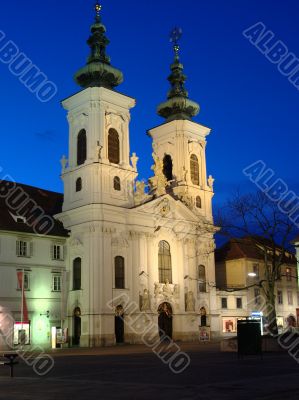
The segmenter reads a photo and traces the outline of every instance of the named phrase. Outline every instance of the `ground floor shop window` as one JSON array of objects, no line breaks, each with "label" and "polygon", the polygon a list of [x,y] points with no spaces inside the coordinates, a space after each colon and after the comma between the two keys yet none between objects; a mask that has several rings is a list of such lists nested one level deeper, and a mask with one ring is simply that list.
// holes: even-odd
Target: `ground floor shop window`
[{"label": "ground floor shop window", "polygon": [[14,325],[14,345],[29,345],[30,343],[30,322],[23,322],[25,323],[19,322],[15,322]]},{"label": "ground floor shop window", "polygon": [[236,326],[236,318],[232,317],[225,317],[227,318],[223,318],[223,333],[230,333],[235,332],[237,331]]}]

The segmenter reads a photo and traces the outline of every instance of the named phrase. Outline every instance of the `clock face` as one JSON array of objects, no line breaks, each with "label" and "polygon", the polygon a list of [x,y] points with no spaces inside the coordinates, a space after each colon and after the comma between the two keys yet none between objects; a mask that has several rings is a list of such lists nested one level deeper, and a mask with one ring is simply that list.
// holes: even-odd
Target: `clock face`
[{"label": "clock face", "polygon": [[177,44],[180,39],[182,35],[182,29],[178,27],[176,27],[171,31],[170,36],[170,41],[174,43],[175,44]]}]

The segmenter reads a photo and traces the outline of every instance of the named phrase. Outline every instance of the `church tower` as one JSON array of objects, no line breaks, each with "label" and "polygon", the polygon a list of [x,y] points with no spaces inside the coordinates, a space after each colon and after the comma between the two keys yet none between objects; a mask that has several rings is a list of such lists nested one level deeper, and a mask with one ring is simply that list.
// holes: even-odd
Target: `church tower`
[{"label": "church tower", "polygon": [[135,99],[112,90],[123,81],[123,75],[121,71],[111,65],[110,59],[106,53],[106,47],[109,43],[106,34],[106,29],[101,20],[100,14],[101,6],[97,3],[95,22],[91,27],[91,35],[87,42],[91,50],[86,65],[75,74],[75,81],[83,90],[66,99],[62,103],[64,108],[68,111],[69,133],[69,159],[62,158],[62,178],[64,182],[64,201],[63,210],[67,211],[92,204],[104,203],[130,207],[133,203],[133,183],[136,177],[136,170],[137,158],[133,155],[131,166],[129,151],[129,133],[130,109],[135,106]]},{"label": "church tower", "polygon": [[75,73],[75,80],[82,90],[63,101],[62,105],[68,111],[69,133],[69,155],[68,160],[64,155],[61,161],[62,169],[61,175],[64,185],[64,200],[62,213],[56,217],[61,220],[70,233],[68,259],[69,265],[66,284],[67,308],[67,320],[64,324],[69,327],[72,345],[89,346],[96,346],[114,342],[114,311],[109,310],[107,303],[111,299],[115,281],[118,277],[113,268],[114,259],[118,260],[119,273],[124,274],[125,245],[121,250],[112,247],[112,236],[118,224],[126,223],[126,211],[134,206],[134,184],[137,174],[137,158],[135,154],[130,157],[129,131],[130,109],[135,106],[135,100],[114,90],[123,80],[123,73],[112,65],[106,51],[109,41],[106,36],[106,29],[101,20],[101,6],[97,3],[95,9],[95,21],[91,27],[91,34],[87,42],[90,48],[90,53],[86,65]]},{"label": "church tower", "polygon": [[171,193],[179,198],[190,208],[197,211],[201,215],[212,222],[212,213],[211,200],[213,196],[213,184],[214,180],[211,176],[207,177],[206,164],[206,136],[210,134],[210,129],[198,123],[192,121],[192,117],[196,116],[199,112],[200,107],[197,103],[189,99],[188,93],[185,87],[186,76],[184,75],[183,66],[179,58],[179,46],[177,42],[181,32],[176,28],[173,38],[174,44],[174,60],[171,66],[171,73],[168,79],[171,85],[166,101],[159,105],[157,112],[161,117],[165,118],[165,122],[161,125],[150,130],[148,134],[152,137],[154,154],[159,160],[163,161],[163,171],[168,183],[167,188],[167,192]]}]

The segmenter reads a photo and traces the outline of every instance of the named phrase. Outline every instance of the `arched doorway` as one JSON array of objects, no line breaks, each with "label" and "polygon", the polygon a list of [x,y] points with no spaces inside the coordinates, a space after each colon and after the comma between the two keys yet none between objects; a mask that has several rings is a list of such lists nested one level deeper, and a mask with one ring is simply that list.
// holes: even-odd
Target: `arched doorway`
[{"label": "arched doorway", "polygon": [[200,326],[203,327],[207,326],[207,314],[206,309],[205,307],[201,307],[200,310]]},{"label": "arched doorway", "polygon": [[116,343],[124,343],[124,311],[122,306],[120,305],[118,305],[115,310],[115,335]]},{"label": "arched doorway", "polygon": [[80,345],[81,329],[81,311],[79,307],[76,307],[74,310],[73,323],[73,344],[74,346],[78,346]]},{"label": "arched doorway", "polygon": [[161,338],[163,335],[167,335],[168,337],[172,339],[172,309],[171,305],[167,302],[162,302],[164,303],[161,303],[158,309],[158,314],[159,314],[158,318],[159,334]]}]

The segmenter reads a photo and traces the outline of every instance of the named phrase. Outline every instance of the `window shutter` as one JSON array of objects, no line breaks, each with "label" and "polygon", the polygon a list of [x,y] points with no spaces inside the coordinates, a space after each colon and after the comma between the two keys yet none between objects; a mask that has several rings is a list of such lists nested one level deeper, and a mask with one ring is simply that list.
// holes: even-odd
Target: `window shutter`
[{"label": "window shutter", "polygon": [[16,255],[19,256],[20,254],[20,241],[17,240],[16,243]]},{"label": "window shutter", "polygon": [[65,254],[65,246],[61,245],[60,246],[61,251],[61,255],[60,259],[63,260],[64,260]]},{"label": "window shutter", "polygon": [[[31,242],[29,243],[30,251],[29,256],[32,257],[33,255],[33,242]],[[28,245],[28,242],[27,243]],[[28,252],[28,249],[27,250]]]}]

